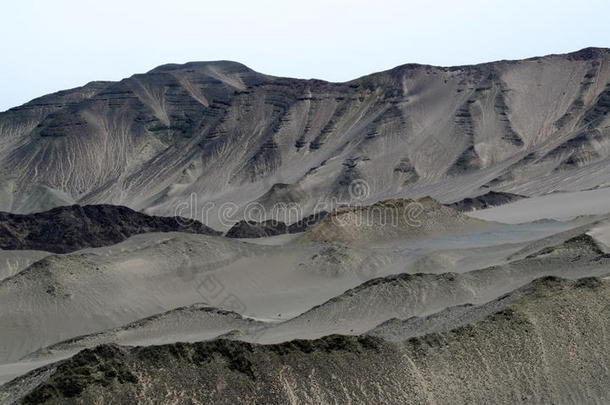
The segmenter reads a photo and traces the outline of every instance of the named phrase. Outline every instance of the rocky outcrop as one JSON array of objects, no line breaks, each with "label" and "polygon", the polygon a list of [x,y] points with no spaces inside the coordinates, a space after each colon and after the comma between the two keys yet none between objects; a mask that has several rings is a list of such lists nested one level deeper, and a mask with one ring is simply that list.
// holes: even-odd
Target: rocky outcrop
[{"label": "rocky outcrop", "polygon": [[479,196],[471,198],[467,198],[445,205],[458,211],[465,212],[476,210],[489,208],[517,201],[526,197],[521,195],[504,192],[489,191],[489,192]]},{"label": "rocky outcrop", "polygon": [[242,220],[231,227],[225,236],[231,238],[257,238],[275,236],[288,233],[291,234],[305,232],[323,220],[329,214],[325,211],[321,211],[310,215],[297,221],[287,226],[284,222],[277,220],[268,220],[260,222]]},{"label": "rocky outcrop", "polygon": [[196,221],[171,217],[163,217],[151,216],[137,212],[126,207],[107,205],[92,205],[86,206],[72,205],[74,206],[59,207],[45,212],[23,215],[0,212],[0,248],[6,250],[39,250],[57,253],[66,253],[89,247],[99,247],[114,244],[122,241],[133,235],[150,232],[182,232],[212,235],[220,235],[220,233]]},{"label": "rocky outcrop", "polygon": [[268,220],[261,222],[243,220],[237,223],[231,228],[227,232],[225,236],[229,238],[259,238],[279,235],[287,233],[287,227],[285,223],[275,220]]}]

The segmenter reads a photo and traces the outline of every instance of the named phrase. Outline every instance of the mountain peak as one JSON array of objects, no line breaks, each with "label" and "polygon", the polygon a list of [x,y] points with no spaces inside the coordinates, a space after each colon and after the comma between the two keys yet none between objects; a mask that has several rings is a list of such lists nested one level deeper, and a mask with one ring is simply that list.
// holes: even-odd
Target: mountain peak
[{"label": "mountain peak", "polygon": [[605,55],[610,55],[610,48],[594,47],[588,47],[577,51],[565,54],[569,59],[576,60],[590,60]]},{"label": "mountain peak", "polygon": [[193,70],[193,71],[209,69],[211,68],[220,69],[224,71],[229,71],[234,73],[243,72],[253,72],[250,68],[245,65],[238,62],[226,60],[219,60],[217,61],[196,61],[188,62],[183,64],[173,63],[164,64],[156,67],[148,72],[146,73],[153,73],[175,71]]}]

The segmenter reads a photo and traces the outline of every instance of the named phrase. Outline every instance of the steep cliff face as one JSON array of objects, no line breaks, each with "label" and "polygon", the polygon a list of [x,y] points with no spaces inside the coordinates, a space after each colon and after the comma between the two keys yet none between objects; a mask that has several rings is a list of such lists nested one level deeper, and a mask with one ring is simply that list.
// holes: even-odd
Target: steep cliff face
[{"label": "steep cliff face", "polygon": [[607,342],[609,337],[608,310],[610,295],[607,282],[592,278],[570,281],[554,278],[544,278],[534,282],[495,310],[469,324],[393,343],[371,336],[351,337],[335,335],[316,340],[300,340],[272,345],[260,345],[222,340],[201,343],[129,348],[108,344],[84,351],[70,359],[33,372],[2,387],[0,397],[5,403],[44,404],[130,403],[155,404],[216,403],[220,404],[249,403],[281,404],[358,403],[476,404],[525,402],[530,403],[601,404],[609,401],[608,350],[599,342]]},{"label": "steep cliff face", "polygon": [[[310,213],[316,200],[325,197],[349,198],[349,184],[356,179],[369,182],[366,198],[431,195],[445,202],[482,194],[481,186],[528,195],[563,189],[583,189],[610,181],[610,172],[605,163],[609,153],[610,50],[590,48],[570,54],[448,68],[418,65],[406,65],[344,83],[292,79],[266,76],[235,62],[202,62],[162,66],[117,82],[94,82],[84,87],[46,96],[0,114],[0,209],[17,212],[29,212],[73,202],[119,204],[168,215],[195,192],[199,206],[207,201],[245,203],[261,198],[263,204],[298,200]],[[276,184],[284,184],[283,193],[272,193]]]}]

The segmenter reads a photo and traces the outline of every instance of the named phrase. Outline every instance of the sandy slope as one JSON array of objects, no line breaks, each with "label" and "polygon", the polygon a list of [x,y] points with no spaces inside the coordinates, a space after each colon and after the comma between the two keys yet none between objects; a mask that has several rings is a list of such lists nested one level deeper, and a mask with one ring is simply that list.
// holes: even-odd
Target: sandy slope
[{"label": "sandy slope", "polygon": [[35,361],[40,359],[66,357],[86,348],[108,343],[115,343],[125,345],[157,345],[178,342],[194,342],[212,339],[232,331],[243,331],[250,332],[264,328],[267,323],[244,317],[237,313],[218,309],[202,304],[195,304],[187,307],[183,307],[150,317],[116,328],[99,333],[78,337],[52,345],[27,356],[24,361]]},{"label": "sandy slope", "polygon": [[49,255],[49,252],[35,251],[28,251],[0,250],[0,281],[11,276],[16,274],[29,266],[33,263]]},{"label": "sandy slope", "polygon": [[83,352],[69,360],[37,370],[0,388],[0,396],[7,405],[24,398],[24,403],[69,404],[132,402],[147,404],[203,402],[224,404],[245,403],[284,404],[294,402],[309,404],[330,403],[364,403],[479,404],[524,402],[528,403],[603,404],[610,400],[607,388],[610,382],[608,350],[603,343],[610,339],[609,307],[610,291],[608,283],[592,277],[571,281],[547,277],[536,281],[514,296],[511,303],[466,325],[391,344],[378,338],[333,336],[311,341],[297,341],[273,345],[254,345],[224,340],[200,343],[134,348],[103,346]]},{"label": "sandy slope", "polygon": [[367,251],[329,244],[314,244],[285,249],[280,246],[261,246],[219,237],[168,233],[139,235],[112,247],[84,250],[74,254],[49,256],[0,283],[0,340],[3,344],[0,357],[4,361],[15,360],[41,347],[76,336],[115,327],[182,306],[204,301],[210,305],[262,318],[285,319],[343,291],[346,285],[357,285],[366,277],[374,277],[376,266],[389,265],[395,260],[391,255],[373,254]]},{"label": "sandy slope", "polygon": [[[471,244],[462,249],[441,250],[448,242],[439,243],[429,250],[396,248],[367,249],[330,242],[306,242],[301,238],[287,240],[279,244],[253,244],[214,236],[166,233],[139,235],[114,246],[80,251],[69,255],[48,256],[16,275],[0,283],[0,322],[7,327],[1,329],[3,362],[14,361],[38,349],[77,336],[111,329],[182,306],[204,301],[208,305],[262,319],[283,320],[292,318],[372,278],[396,273],[426,271],[432,273],[451,271],[468,271],[487,266],[506,263],[508,257],[532,242],[525,242],[481,248],[476,246],[482,239],[491,239],[470,234]],[[552,233],[576,224],[542,225],[538,228],[514,226],[509,232],[515,232],[525,241],[536,235]],[[291,336],[328,330],[348,332],[349,328],[322,325],[304,332],[300,326],[291,332]],[[396,315],[384,306],[379,306],[380,315],[387,319]],[[188,334],[177,333],[176,339],[191,340]],[[441,300],[437,305],[453,305],[460,302]],[[340,310],[333,317],[343,317]],[[356,316],[351,322],[361,322]]]},{"label": "sandy slope", "polygon": [[421,274],[399,274],[370,280],[286,322],[272,326],[262,333],[240,335],[240,339],[261,342],[279,342],[300,338],[316,338],[333,333],[350,334],[360,334],[388,319],[426,315],[452,306],[470,303],[483,303],[524,285],[536,278],[547,275],[574,278],[586,276],[610,276],[610,255],[602,251],[596,241],[586,234],[581,234],[556,245],[546,247],[534,253],[506,264],[463,273]]},{"label": "sandy slope", "polygon": [[[553,221],[516,225],[491,224],[474,221],[475,227],[467,218],[443,207],[432,216],[441,226],[429,225],[422,230],[403,224],[398,233],[383,232],[383,227],[375,227],[375,232],[363,233],[364,239],[382,241],[377,248],[327,241],[312,241],[309,234],[280,236],[250,243],[215,236],[168,233],[138,235],[114,246],[82,250],[68,255],[50,255],[0,283],[0,321],[1,355],[0,380],[41,364],[15,361],[40,349],[68,340],[39,352],[33,357],[47,362],[98,343],[150,344],[207,339],[223,334],[233,339],[267,342],[276,342],[305,337],[314,338],[333,333],[359,334],[389,319],[424,315],[469,302],[481,303],[518,287],[539,276],[554,274],[570,277],[607,274],[607,259],[598,242],[583,235],[588,232],[600,238],[608,234],[605,218],[584,217],[565,223]],[[265,321],[276,321],[270,328],[251,328],[230,316],[212,320],[196,311],[174,309],[199,302]],[[458,234],[459,224],[466,224]]]},{"label": "sandy slope", "polygon": [[595,215],[606,214],[610,205],[610,188],[606,187],[594,190],[574,192],[555,193],[521,200],[501,206],[472,212],[467,214],[472,217],[490,221],[497,221],[507,223],[518,223],[529,222],[544,219],[550,219],[567,220],[582,215]]}]

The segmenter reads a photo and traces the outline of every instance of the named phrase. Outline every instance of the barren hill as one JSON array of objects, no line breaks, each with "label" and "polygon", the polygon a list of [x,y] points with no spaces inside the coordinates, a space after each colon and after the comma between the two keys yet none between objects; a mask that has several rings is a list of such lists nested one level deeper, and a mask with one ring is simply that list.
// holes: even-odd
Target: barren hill
[{"label": "barren hill", "polygon": [[[45,96],[0,114],[0,209],[13,212],[30,212],[68,204],[112,203],[170,216],[194,192],[199,207],[207,201],[245,203],[262,198],[266,205],[285,199],[301,203],[310,214],[316,199],[334,197],[342,200],[349,199],[349,185],[355,180],[367,181],[369,188],[365,197],[371,201],[395,196],[414,197],[429,195],[444,202],[480,195],[489,190],[531,195],[558,190],[579,190],[610,182],[608,131],[610,100],[610,50],[590,47],[574,53],[458,67],[442,67],[408,64],[343,83],[273,77],[255,72],[240,63],[224,61],[165,65],[117,82],[94,82],[82,87]],[[282,184],[282,193],[273,193],[275,184]]]}]

